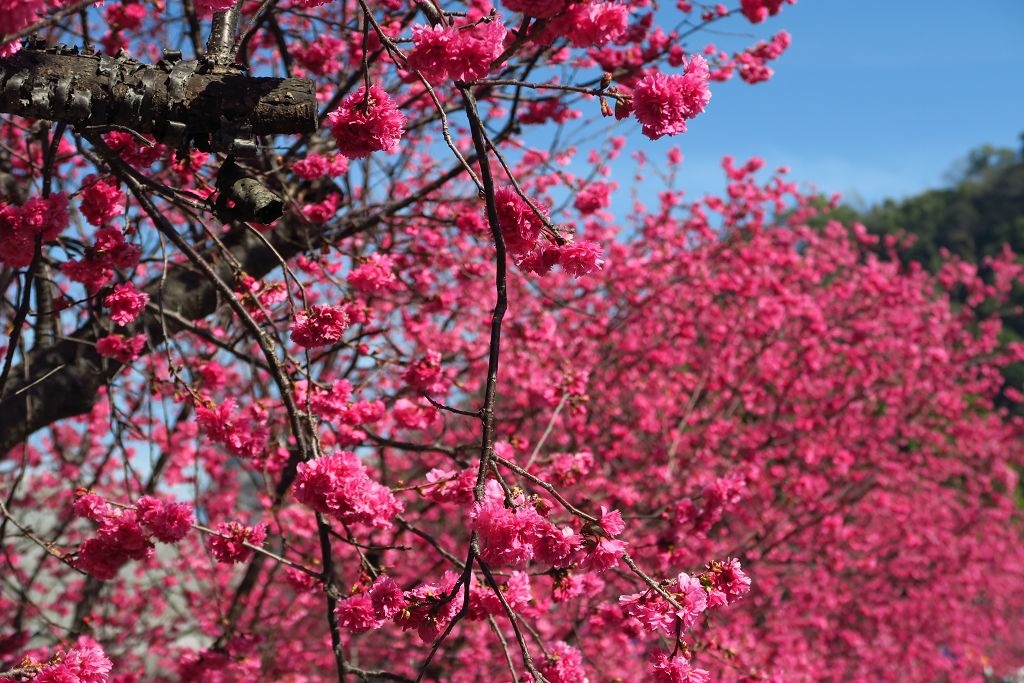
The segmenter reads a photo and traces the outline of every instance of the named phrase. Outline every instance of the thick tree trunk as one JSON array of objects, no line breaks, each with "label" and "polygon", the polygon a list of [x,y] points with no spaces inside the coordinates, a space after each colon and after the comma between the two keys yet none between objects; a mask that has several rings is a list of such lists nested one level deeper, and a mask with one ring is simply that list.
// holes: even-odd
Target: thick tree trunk
[{"label": "thick tree trunk", "polygon": [[120,126],[142,133],[151,133],[160,141],[179,148],[194,142],[199,149],[241,153],[253,148],[252,136],[314,132],[318,126],[314,84],[308,79],[250,77],[210,61],[182,61],[172,54],[156,65],[146,65],[122,55],[116,58],[78,53],[73,49],[60,46],[48,50],[24,49],[7,59],[0,59],[0,112],[31,118],[60,121],[80,127],[97,128]]}]

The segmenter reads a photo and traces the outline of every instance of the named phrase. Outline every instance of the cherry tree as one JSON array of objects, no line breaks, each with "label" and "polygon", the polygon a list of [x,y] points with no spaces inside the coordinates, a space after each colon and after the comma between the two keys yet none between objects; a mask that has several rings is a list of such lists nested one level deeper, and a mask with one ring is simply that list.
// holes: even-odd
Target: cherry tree
[{"label": "cherry tree", "polygon": [[[969,680],[1024,664],[1016,634],[1024,624],[1020,420],[994,405],[1004,365],[1024,359],[1024,346],[1000,342],[998,321],[978,316],[979,303],[1006,296],[1022,271],[1011,253],[983,264],[992,278],[953,258],[937,276],[898,263],[896,244],[826,219],[830,200],[801,192],[785,170],[725,157],[723,196],[686,197],[683,152],[647,142],[686,133],[722,81],[765,82],[791,38],[783,31],[762,34],[763,22],[788,9],[781,0],[743,0],[738,7],[620,1],[190,0],[166,3],[0,0],[0,288],[6,337],[0,360],[0,679],[23,681],[542,681]],[[702,41],[719,25],[745,37],[734,50]],[[968,307],[952,305],[949,292],[967,293]]]}]

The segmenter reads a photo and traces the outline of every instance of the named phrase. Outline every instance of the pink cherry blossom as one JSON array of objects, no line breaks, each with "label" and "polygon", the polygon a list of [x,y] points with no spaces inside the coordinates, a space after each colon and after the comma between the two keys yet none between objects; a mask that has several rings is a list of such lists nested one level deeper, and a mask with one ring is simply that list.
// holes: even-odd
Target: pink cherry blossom
[{"label": "pink cherry blossom", "polygon": [[497,20],[466,26],[429,26],[415,25],[412,30],[414,47],[408,58],[410,67],[420,71],[428,81],[437,84],[449,78],[456,81],[472,81],[486,76],[493,62],[501,55],[506,31],[504,25]]},{"label": "pink cherry blossom", "polygon": [[564,11],[567,4],[567,0],[503,0],[502,4],[509,10],[522,13],[531,16],[539,18],[550,18]]},{"label": "pink cherry blossom", "polygon": [[709,683],[711,679],[708,671],[692,666],[683,656],[670,656],[659,649],[654,649],[650,661],[653,671],[653,676],[651,680],[657,683]]},{"label": "pink cherry blossom", "polygon": [[81,636],[75,644],[55,657],[53,662],[45,665],[31,680],[38,683],[108,683],[113,664],[98,643],[88,636]]},{"label": "pink cherry blossom", "polygon": [[29,265],[33,260],[37,238],[43,242],[53,241],[64,230],[68,222],[68,204],[66,195],[61,193],[53,195],[47,199],[36,197],[31,198],[23,206],[9,205],[0,201],[0,262],[14,268],[23,268]]},{"label": "pink cherry blossom", "polygon": [[245,562],[254,552],[248,545],[260,547],[266,538],[267,524],[260,522],[253,526],[246,526],[234,521],[221,523],[215,528],[216,534],[210,534],[207,539],[207,546],[214,557],[218,562],[229,564]]},{"label": "pink cherry blossom", "polygon": [[393,259],[388,256],[374,253],[370,256],[367,261],[352,270],[346,279],[356,290],[367,294],[388,289],[396,282]]},{"label": "pink cherry blossom", "polygon": [[173,543],[181,540],[191,529],[193,522],[193,511],[192,506],[186,503],[177,503],[161,501],[151,496],[144,496],[137,501],[136,506],[142,524],[160,541],[164,543]]},{"label": "pink cherry blossom", "polygon": [[378,628],[383,624],[375,615],[374,606],[369,596],[365,594],[357,594],[338,602],[335,613],[340,625],[348,631],[355,633],[360,633]]},{"label": "pink cherry blossom", "polygon": [[[770,16],[776,15],[780,10],[783,4],[783,0],[741,0],[741,10],[745,17],[753,23],[761,23]],[[785,0],[785,1],[791,4],[796,0]]]},{"label": "pink cherry blossom", "polygon": [[104,304],[110,308],[110,318],[119,325],[126,325],[132,322],[144,308],[149,299],[148,293],[138,291],[131,282],[115,286],[113,292],[104,298]]},{"label": "pink cherry blossom", "polygon": [[389,527],[395,515],[401,512],[403,506],[388,489],[370,478],[364,465],[354,453],[346,451],[339,452],[299,464],[294,493],[296,500],[309,506],[346,524],[361,524],[377,527]]},{"label": "pink cherry blossom", "polygon": [[304,311],[299,312],[291,326],[291,339],[301,346],[308,348],[333,344],[341,340],[343,335],[349,324],[349,318],[343,309],[337,306],[315,305]]},{"label": "pink cherry blossom", "polygon": [[574,277],[581,277],[600,269],[604,266],[604,261],[601,246],[593,242],[585,241],[583,242],[576,242],[561,246],[557,251],[559,265],[565,272]]},{"label": "pink cherry blossom", "polygon": [[703,112],[711,97],[707,84],[709,76],[708,64],[701,55],[694,55],[689,61],[684,74],[665,75],[658,71],[649,71],[633,88],[633,105],[636,118],[643,125],[643,134],[652,139],[657,139],[665,135],[674,135],[686,132],[686,121]]},{"label": "pink cherry blossom", "polygon": [[537,213],[512,187],[500,187],[495,192],[495,201],[499,223],[506,248],[513,254],[524,254],[532,250],[536,244],[541,232],[543,224],[541,217]]},{"label": "pink cherry blossom", "polygon": [[[765,83],[791,44],[782,0],[729,3],[513,0],[239,3],[237,67],[199,61],[222,3],[109,2],[78,17],[70,1],[0,0],[7,37],[46,17],[47,56],[28,40],[0,94],[10,112],[0,123],[0,307],[2,516],[0,676],[49,681],[312,681],[346,679],[485,681],[970,681],[1007,676],[1021,665],[1022,566],[1020,387],[1006,386],[1024,351],[1001,327],[1024,269],[1008,248],[973,263],[941,253],[934,272],[908,258],[907,240],[839,221],[841,198],[802,191],[806,180],[759,157],[721,160],[721,188],[696,190],[679,148],[660,148],[648,139],[681,133],[708,108],[711,82]],[[226,219],[216,208],[226,156],[288,207],[272,226]],[[53,71],[48,94],[30,64],[59,59],[146,81],[139,92],[101,92]],[[186,56],[160,50],[168,37],[187,36]],[[771,117],[750,116],[748,130],[771,135]],[[50,106],[66,126],[36,120]]]},{"label": "pink cherry blossom", "polygon": [[403,133],[407,119],[399,110],[389,94],[379,86],[373,85],[367,95],[365,88],[353,93],[346,98],[338,110],[328,115],[327,122],[330,126],[339,151],[347,157],[357,159],[365,157],[376,151],[395,152]]},{"label": "pink cherry blossom", "polygon": [[93,175],[83,179],[81,211],[90,223],[97,226],[102,226],[116,217],[123,214],[125,207],[125,194],[117,188],[116,184],[109,181],[100,179]]},{"label": "pink cherry blossom", "polygon": [[121,363],[130,363],[138,358],[146,343],[146,336],[142,334],[129,337],[118,334],[112,334],[98,339],[96,346],[97,352],[102,356],[112,358]]}]

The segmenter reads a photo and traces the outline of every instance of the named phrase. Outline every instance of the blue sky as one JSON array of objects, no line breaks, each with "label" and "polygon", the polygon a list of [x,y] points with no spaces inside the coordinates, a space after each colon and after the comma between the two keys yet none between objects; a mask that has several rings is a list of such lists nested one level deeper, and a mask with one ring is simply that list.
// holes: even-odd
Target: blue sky
[{"label": "blue sky", "polygon": [[1018,148],[1018,134],[1024,131],[1024,0],[987,0],[975,3],[944,0],[801,0],[795,5],[784,5],[781,14],[756,27],[737,17],[722,25],[725,35],[699,34],[689,48],[694,51],[710,41],[730,50],[783,29],[790,31],[794,44],[775,64],[775,78],[752,87],[738,80],[718,85],[706,114],[691,122],[688,134],[666,141],[665,148],[677,143],[687,158],[679,181],[691,197],[721,190],[723,183],[718,160],[727,152],[741,160],[755,154],[764,157],[771,168],[788,164],[793,180],[813,183],[824,192],[840,192],[849,200],[877,201],[886,197],[900,197],[943,184],[943,176],[969,149],[985,143]]}]

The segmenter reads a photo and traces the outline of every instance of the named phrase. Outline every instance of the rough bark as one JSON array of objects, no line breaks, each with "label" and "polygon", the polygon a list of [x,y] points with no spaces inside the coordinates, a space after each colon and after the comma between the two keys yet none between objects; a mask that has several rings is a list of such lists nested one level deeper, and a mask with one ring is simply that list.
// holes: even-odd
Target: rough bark
[{"label": "rough bark", "polygon": [[251,77],[208,61],[183,61],[177,53],[169,53],[156,65],[145,65],[122,54],[115,58],[78,53],[76,49],[59,46],[46,50],[24,49],[0,62],[0,112],[31,118],[60,121],[79,127],[94,128],[125,127],[141,133],[151,133],[162,142],[179,148],[194,143],[198,148],[239,154],[255,150],[254,136],[314,132],[317,127],[317,110],[313,82],[307,79]]}]

